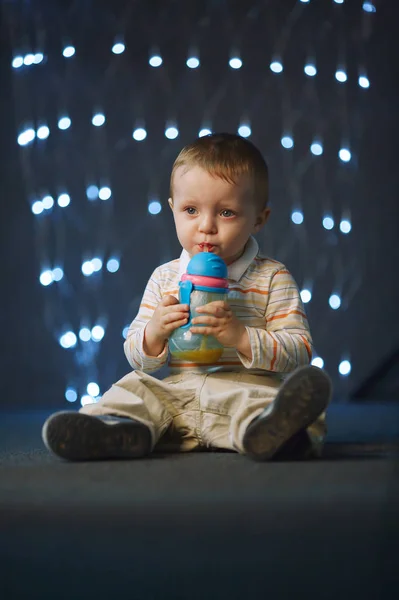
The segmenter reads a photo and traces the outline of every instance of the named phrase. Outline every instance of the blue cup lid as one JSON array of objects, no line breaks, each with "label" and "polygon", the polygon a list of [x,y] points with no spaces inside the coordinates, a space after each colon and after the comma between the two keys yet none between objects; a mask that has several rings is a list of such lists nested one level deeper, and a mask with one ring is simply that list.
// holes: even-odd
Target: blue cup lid
[{"label": "blue cup lid", "polygon": [[227,278],[228,272],[227,266],[223,259],[216,255],[209,252],[201,252],[192,257],[187,267],[187,274],[218,278]]}]

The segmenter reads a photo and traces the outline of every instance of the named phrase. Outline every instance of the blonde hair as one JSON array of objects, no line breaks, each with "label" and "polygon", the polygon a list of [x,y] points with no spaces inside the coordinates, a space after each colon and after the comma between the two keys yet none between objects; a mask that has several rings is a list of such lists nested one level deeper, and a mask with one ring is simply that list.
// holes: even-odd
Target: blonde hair
[{"label": "blonde hair", "polygon": [[172,169],[170,181],[170,195],[173,199],[173,180],[176,170],[180,167],[189,167],[198,166],[207,171],[210,175],[218,177],[234,185],[241,176],[246,175],[252,178],[253,198],[261,211],[267,206],[269,181],[267,164],[258,148],[246,139],[237,135],[228,133],[215,133],[198,138],[192,143],[184,147],[176,158]]}]

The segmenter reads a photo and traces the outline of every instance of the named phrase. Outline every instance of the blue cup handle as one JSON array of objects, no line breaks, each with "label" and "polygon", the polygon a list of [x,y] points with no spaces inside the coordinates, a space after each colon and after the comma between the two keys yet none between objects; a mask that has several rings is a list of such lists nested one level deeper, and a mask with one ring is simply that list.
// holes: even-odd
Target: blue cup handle
[{"label": "blue cup handle", "polygon": [[[179,288],[180,304],[187,304],[190,308],[190,296],[193,288],[193,284],[190,280],[179,281]],[[188,319],[189,319],[186,325],[185,325],[180,328],[187,328],[191,326],[191,314],[189,309],[189,314]]]}]

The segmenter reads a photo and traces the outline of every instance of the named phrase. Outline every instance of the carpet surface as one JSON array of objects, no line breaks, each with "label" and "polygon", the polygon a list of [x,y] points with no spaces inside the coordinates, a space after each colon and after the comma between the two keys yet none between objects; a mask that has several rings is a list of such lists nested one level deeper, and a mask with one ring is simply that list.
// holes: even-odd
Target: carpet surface
[{"label": "carpet surface", "polygon": [[365,598],[372,600],[398,598],[399,482],[399,406],[342,406],[330,410],[329,433],[324,456],[321,460],[257,463],[232,452],[212,452],[177,454],[157,454],[141,460],[68,463],[48,454],[41,441],[40,428],[49,411],[0,414],[0,599],[5,600],[28,598],[52,599],[109,598],[159,599],[224,598],[309,598],[309,594],[328,599]]}]

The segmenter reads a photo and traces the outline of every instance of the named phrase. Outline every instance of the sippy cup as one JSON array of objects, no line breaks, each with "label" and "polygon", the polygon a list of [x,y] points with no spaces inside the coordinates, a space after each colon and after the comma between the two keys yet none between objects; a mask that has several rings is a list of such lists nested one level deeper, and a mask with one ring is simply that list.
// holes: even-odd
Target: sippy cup
[{"label": "sippy cup", "polygon": [[[174,330],[169,340],[169,348],[172,356],[180,360],[185,360],[196,363],[212,363],[217,361],[223,353],[223,347],[214,336],[199,334],[190,332],[191,319],[198,315],[196,308],[217,300],[225,300],[228,292],[227,267],[224,261],[217,255],[206,252],[200,252],[191,259],[187,268],[187,272],[183,274],[179,286],[179,303],[189,305],[189,318],[188,323]],[[205,325],[199,324],[195,326],[201,327]]]}]

